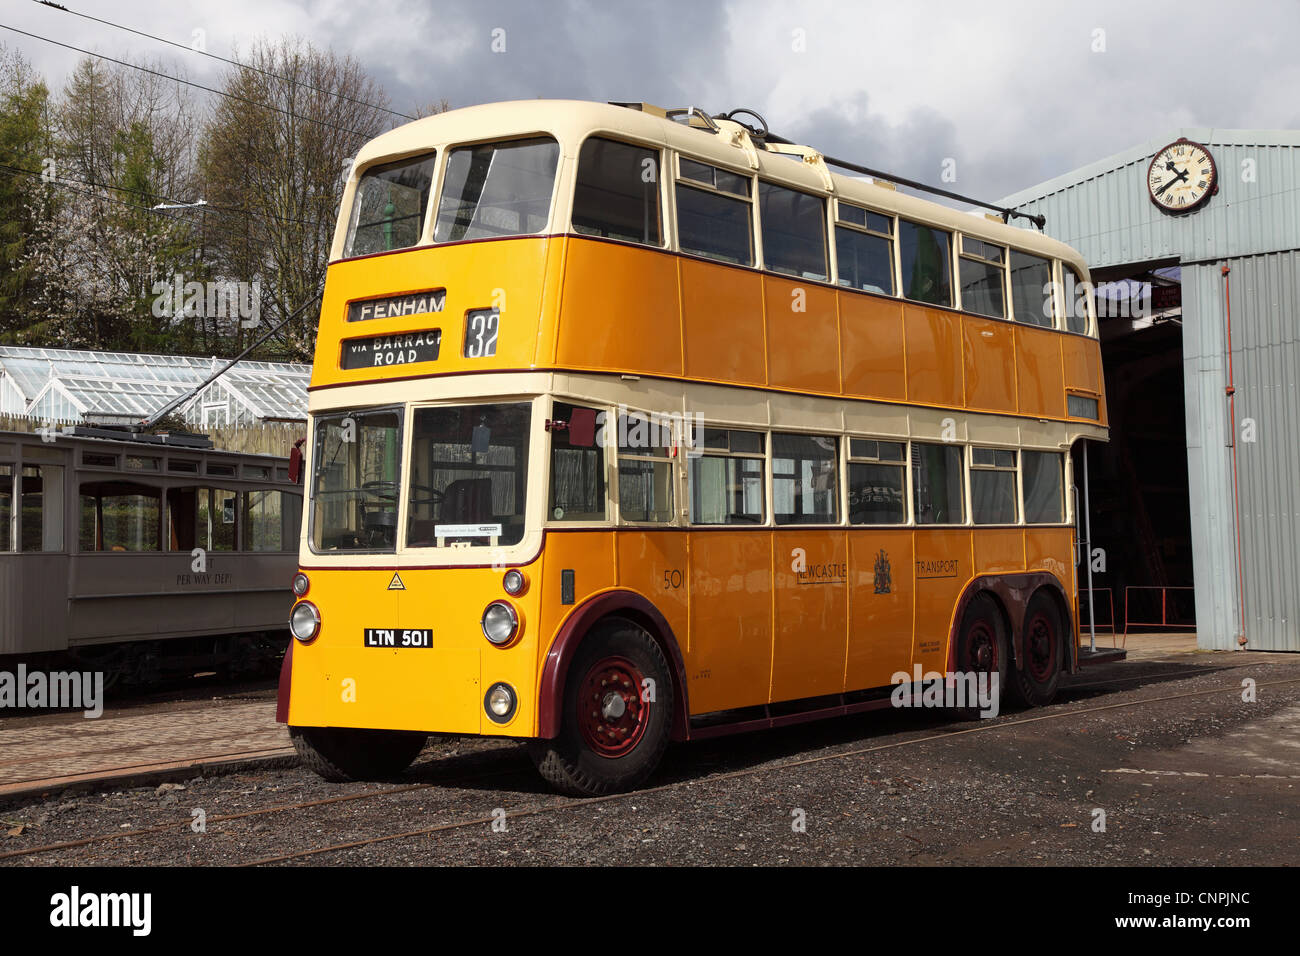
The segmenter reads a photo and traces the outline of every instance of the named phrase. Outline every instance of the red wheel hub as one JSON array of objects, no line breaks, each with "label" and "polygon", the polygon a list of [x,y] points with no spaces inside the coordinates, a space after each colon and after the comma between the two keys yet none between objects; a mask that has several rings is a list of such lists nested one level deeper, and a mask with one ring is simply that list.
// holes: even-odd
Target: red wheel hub
[{"label": "red wheel hub", "polygon": [[997,643],[995,635],[989,625],[983,621],[978,621],[969,630],[966,643],[966,659],[964,663],[967,669],[975,673],[993,673],[999,668],[997,656]]},{"label": "red wheel hub", "polygon": [[1056,665],[1056,649],[1059,643],[1052,623],[1046,614],[1038,613],[1030,620],[1025,637],[1026,661],[1027,669],[1034,680],[1044,682],[1050,680]]},{"label": "red wheel hub", "polygon": [[624,756],[635,748],[645,733],[652,704],[642,700],[643,674],[635,664],[623,657],[608,657],[595,662],[582,680],[577,700],[577,723],[586,744],[598,755],[612,758]]}]

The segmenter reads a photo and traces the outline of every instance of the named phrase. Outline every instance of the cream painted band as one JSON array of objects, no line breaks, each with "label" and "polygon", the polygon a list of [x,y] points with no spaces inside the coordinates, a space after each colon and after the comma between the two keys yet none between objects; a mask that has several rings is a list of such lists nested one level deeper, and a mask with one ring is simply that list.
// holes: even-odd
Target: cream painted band
[{"label": "cream painted band", "polygon": [[[1107,430],[1102,426],[855,400],[806,396],[679,381],[575,373],[521,372],[416,379],[321,389],[308,394],[311,415],[388,406],[404,406],[402,491],[398,511],[399,546],[396,553],[312,552],[309,542],[313,507],[309,501],[302,525],[301,558],[305,566],[386,567],[408,565],[523,564],[540,552],[543,529],[637,527],[691,528],[680,504],[686,500],[687,470],[682,459],[674,474],[674,521],[655,525],[620,523],[616,447],[605,448],[605,478],[610,521],[581,523],[546,520],[548,468],[538,466],[537,453],[550,447],[544,425],[553,399],[647,413],[699,415],[706,424],[740,429],[797,431],[831,436],[943,442],[947,428],[954,444],[1064,452],[1080,437],[1106,441]],[[499,548],[405,548],[400,545],[407,523],[406,462],[415,408],[440,404],[484,402],[532,401],[534,405],[530,441],[533,457],[528,471],[524,537],[517,545]],[[935,528],[972,527],[969,457],[966,452],[964,525],[916,525],[912,509],[911,468],[905,468],[906,524],[869,526],[875,530],[900,527]],[[847,441],[839,442],[839,523],[797,526],[807,530],[866,527],[848,524]],[[743,530],[770,530],[787,526],[775,524],[772,497],[771,441],[765,447],[765,522]],[[1063,483],[1066,525],[1074,522],[1072,457],[1065,453]],[[313,473],[314,417],[308,435],[307,475]],[[1023,502],[1018,500],[1018,512],[1023,522]]]}]

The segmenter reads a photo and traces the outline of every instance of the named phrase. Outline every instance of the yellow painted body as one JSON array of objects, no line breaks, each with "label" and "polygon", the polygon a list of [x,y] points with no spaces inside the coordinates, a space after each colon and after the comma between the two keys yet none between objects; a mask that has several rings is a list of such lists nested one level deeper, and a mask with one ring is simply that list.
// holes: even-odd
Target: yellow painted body
[{"label": "yellow painted body", "polygon": [[[527,737],[538,733],[538,700],[544,662],[569,613],[600,592],[621,588],[640,594],[664,614],[683,654],[690,715],[888,685],[897,671],[945,670],[956,599],[977,574],[1048,570],[1074,595],[1071,527],[970,528],[550,529],[538,552],[515,562],[531,579],[526,595],[512,600],[522,619],[522,637],[505,649],[488,644],[479,626],[484,606],[504,597],[501,568],[427,567],[420,551],[384,556],[382,566],[347,567],[347,555],[317,556],[304,543],[301,560],[324,625],[313,642],[293,648],[289,723]],[[315,411],[331,408],[329,388],[370,382],[365,402],[351,389],[345,408],[390,402],[384,383],[401,378],[540,369],[650,376],[897,404],[1063,420],[1067,389],[1097,396],[1105,413],[1098,342],[811,282],[801,282],[657,251],[561,235],[423,248],[334,263],[329,269],[312,380]],[[436,362],[345,371],[338,366],[343,339],[440,328],[442,351]],[[348,301],[445,287],[442,313],[348,323]],[[501,306],[500,337],[495,358],[462,358],[466,311]],[[433,628],[433,649],[364,648],[363,628]],[[519,710],[507,725],[496,724],[484,714],[483,694],[497,680],[518,690]],[[808,565],[838,568],[824,581],[808,583],[790,566],[795,547],[806,550]],[[883,556],[891,566],[891,589],[876,594],[875,562]],[[575,604],[561,604],[560,572],[574,570]],[[807,291],[806,313],[790,313],[795,285]],[[935,562],[953,562],[950,574],[918,573]],[[465,562],[487,563],[483,551],[471,551]],[[388,590],[396,571],[406,590]],[[443,382],[437,398],[455,400]]]}]

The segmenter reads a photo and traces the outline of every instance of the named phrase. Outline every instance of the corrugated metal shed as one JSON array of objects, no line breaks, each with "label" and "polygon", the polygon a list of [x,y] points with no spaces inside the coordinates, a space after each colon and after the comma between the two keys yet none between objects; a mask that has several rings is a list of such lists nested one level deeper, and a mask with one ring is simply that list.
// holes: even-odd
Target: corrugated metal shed
[{"label": "corrugated metal shed", "polygon": [[[127,424],[140,421],[170,401],[194,388],[224,363],[214,358],[0,346],[0,395],[4,401],[3,412],[49,421]],[[246,361],[239,363],[180,410],[187,422],[203,427],[276,420],[302,421],[306,418],[306,390],[310,377],[310,365]]]},{"label": "corrugated metal shed", "polygon": [[[1251,649],[1300,651],[1300,332],[1300,131],[1180,129],[1001,200],[1003,204],[1046,215],[1046,233],[1079,249],[1093,269],[1166,260],[1181,264],[1184,384],[1198,639],[1202,648],[1235,648],[1244,598],[1247,635]],[[1146,174],[1153,155],[1180,136],[1207,146],[1215,159],[1220,189],[1203,208],[1181,216],[1164,215],[1148,200]],[[1233,507],[1232,434],[1225,391],[1228,381],[1224,265],[1230,268],[1233,370],[1236,386],[1237,469],[1244,587],[1239,589]]]}]

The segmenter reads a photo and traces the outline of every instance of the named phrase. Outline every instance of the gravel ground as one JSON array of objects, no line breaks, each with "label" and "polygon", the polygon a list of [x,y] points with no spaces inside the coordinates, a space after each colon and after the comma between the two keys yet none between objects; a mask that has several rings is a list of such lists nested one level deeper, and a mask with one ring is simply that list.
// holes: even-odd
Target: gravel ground
[{"label": "gravel ground", "polygon": [[[741,865],[828,864],[1296,865],[1300,859],[1300,656],[1227,652],[1097,666],[1075,676],[1056,706],[968,724],[923,711],[882,712],[671,748],[661,769],[643,792],[595,802],[578,802],[549,793],[518,743],[474,738],[434,738],[410,772],[388,783],[328,784],[303,769],[268,770],[36,802],[0,811],[0,865],[229,865],[445,825],[467,825],[295,858],[290,864],[480,865],[485,864]],[[110,839],[30,856],[2,857],[27,847],[106,836]],[[330,803],[221,821],[218,817],[319,800]],[[1259,687],[1257,702],[1242,701],[1241,680],[1293,682]],[[205,833],[189,826],[196,808],[207,816]],[[1157,700],[1221,687],[1209,695]],[[1105,832],[1096,830],[1099,810],[1105,812]]]}]

